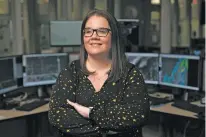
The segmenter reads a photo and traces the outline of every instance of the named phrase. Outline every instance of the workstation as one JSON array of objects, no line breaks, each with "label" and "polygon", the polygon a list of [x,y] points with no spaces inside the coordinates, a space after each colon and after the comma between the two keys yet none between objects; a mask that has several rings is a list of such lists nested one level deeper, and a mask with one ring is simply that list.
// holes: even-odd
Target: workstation
[{"label": "workstation", "polygon": [[[11,12],[11,18],[0,18],[1,24],[5,24],[6,20],[11,20],[9,31],[13,31],[10,37],[4,30],[6,39],[0,40],[3,46],[1,46],[0,69],[0,133],[5,137],[15,136],[20,137],[24,136],[33,137],[50,137],[55,136],[55,132],[49,124],[47,116],[49,108],[49,98],[52,91],[52,87],[55,83],[60,71],[73,61],[79,58],[80,35],[80,29],[82,21],[81,20],[88,10],[94,7],[102,9],[107,9],[117,17],[121,32],[122,42],[125,46],[126,55],[129,61],[137,66],[143,75],[146,84],[150,99],[151,120],[148,121],[148,125],[143,130],[144,137],[167,137],[178,136],[193,137],[195,133],[197,137],[205,135],[205,46],[204,25],[200,23],[201,17],[199,13],[194,12],[198,6],[200,10],[202,0],[192,1],[190,12],[189,11],[187,0],[179,0],[180,11],[175,10],[181,13],[180,20],[171,16],[168,5],[172,4],[173,8],[177,8],[175,0],[174,3],[170,3],[166,0],[159,3],[154,0],[134,3],[136,1],[125,2],[121,0],[113,0],[113,3],[106,0],[102,0],[103,2],[96,0],[84,0],[87,2],[82,2],[78,0],[71,2],[71,0],[63,1],[43,1],[33,2],[29,1],[19,2],[18,1],[12,2],[5,0],[12,7]],[[16,36],[12,42],[6,38]],[[8,128],[12,129],[10,133],[4,130]],[[175,26],[175,21],[179,22],[180,26]],[[81,12],[77,8],[84,7]],[[151,11],[145,11],[142,7],[146,9],[151,9]],[[8,43],[13,43],[12,49]],[[190,13],[192,18],[187,18]],[[193,122],[198,126],[193,127]],[[35,3],[38,7],[32,7]],[[122,7],[125,11],[120,11]],[[19,16],[23,16],[21,21]],[[183,131],[178,131],[180,127]],[[35,13],[39,13],[38,17]],[[7,27],[3,29],[7,30]]]},{"label": "workstation", "polygon": [[[205,118],[205,110],[203,85],[202,81],[203,77],[202,73],[203,71],[202,66],[203,61],[201,57],[196,55],[165,54],[151,53],[135,53],[127,52],[126,55],[129,61],[137,66],[142,73],[146,83],[148,86],[148,90],[150,98],[151,112],[159,113],[163,117],[166,115],[172,115],[182,117],[199,121],[204,122]],[[28,123],[36,118],[38,122],[39,116],[43,113],[47,113],[49,109],[49,97],[51,93],[52,87],[61,69],[62,69],[73,59],[79,57],[75,54],[69,55],[65,53],[57,53],[53,54],[38,54],[22,55],[22,61],[19,57],[1,58],[1,63],[4,67],[2,72],[1,91],[1,99],[0,121],[11,121],[15,119],[25,119]],[[36,87],[36,90],[28,92],[22,92],[22,89],[29,87]],[[28,124],[29,129],[36,129],[40,125],[32,124]],[[30,136],[34,136],[38,133],[28,132]],[[19,88],[21,89],[19,93],[14,90]],[[12,98],[9,94],[13,94]]]}]

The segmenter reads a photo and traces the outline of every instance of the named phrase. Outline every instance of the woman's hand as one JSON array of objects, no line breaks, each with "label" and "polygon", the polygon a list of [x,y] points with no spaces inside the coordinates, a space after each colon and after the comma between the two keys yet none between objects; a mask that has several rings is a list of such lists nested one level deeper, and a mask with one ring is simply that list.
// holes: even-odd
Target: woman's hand
[{"label": "woman's hand", "polygon": [[67,103],[75,108],[76,111],[81,115],[86,118],[89,118],[90,108],[88,107],[83,106],[77,103],[72,102],[67,99]]}]

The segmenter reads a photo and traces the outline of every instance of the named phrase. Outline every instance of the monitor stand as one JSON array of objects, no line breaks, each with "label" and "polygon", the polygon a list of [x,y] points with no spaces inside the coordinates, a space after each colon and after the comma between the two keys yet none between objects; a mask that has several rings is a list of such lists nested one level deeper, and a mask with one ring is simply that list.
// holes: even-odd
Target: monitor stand
[{"label": "monitor stand", "polygon": [[175,88],[172,90],[173,96],[174,94],[174,99],[179,100],[189,101],[188,100],[188,91],[185,89],[181,89]]},{"label": "monitor stand", "polygon": [[37,95],[39,99],[44,99],[50,97],[50,93],[48,92],[52,89],[48,88],[50,87],[46,85],[42,86],[39,86],[37,89]]},{"label": "monitor stand", "polygon": [[184,90],[182,98],[184,101],[188,101],[188,91],[186,90]]},{"label": "monitor stand", "polygon": [[49,97],[51,97],[52,91],[52,86],[47,86],[46,89],[46,91]]},{"label": "monitor stand", "polygon": [[147,90],[149,94],[156,93],[154,92],[159,92],[159,87],[156,85],[151,85],[147,84],[146,87],[147,85]]},{"label": "monitor stand", "polygon": [[37,89],[37,94],[40,99],[42,99],[44,95],[43,92],[43,86],[39,86]]}]

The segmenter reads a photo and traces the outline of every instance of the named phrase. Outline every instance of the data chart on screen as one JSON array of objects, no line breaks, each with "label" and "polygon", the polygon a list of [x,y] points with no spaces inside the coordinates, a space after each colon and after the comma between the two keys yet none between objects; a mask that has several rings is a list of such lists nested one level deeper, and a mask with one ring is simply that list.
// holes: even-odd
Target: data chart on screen
[{"label": "data chart on screen", "polygon": [[68,62],[68,58],[67,54],[63,54],[58,53],[60,54],[42,54],[24,55],[23,57],[25,69],[25,71],[23,75],[23,82],[24,86],[31,86],[40,85],[53,84],[55,83],[58,76],[61,70],[66,67],[66,66]]}]

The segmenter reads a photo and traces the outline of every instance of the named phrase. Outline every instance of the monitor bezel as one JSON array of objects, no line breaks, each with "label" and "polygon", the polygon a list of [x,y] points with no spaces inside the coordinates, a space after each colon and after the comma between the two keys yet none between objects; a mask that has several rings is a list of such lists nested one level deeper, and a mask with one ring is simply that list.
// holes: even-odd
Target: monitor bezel
[{"label": "monitor bezel", "polygon": [[198,72],[198,87],[188,86],[175,84],[164,82],[161,81],[162,73],[161,75],[162,71],[161,69],[162,67],[162,58],[176,58],[174,59],[184,58],[192,60],[198,60],[198,69],[200,69],[201,62],[200,61],[200,56],[192,55],[188,55],[172,54],[159,54],[159,65],[160,69],[159,74],[159,85],[168,86],[176,88],[182,88],[180,89],[190,90],[199,91],[200,89],[200,75]]},{"label": "monitor bezel", "polygon": [[200,56],[192,55],[187,55],[173,54],[161,54],[163,53],[159,54],[160,59],[161,57],[170,58],[185,58],[189,59],[200,60]]},{"label": "monitor bezel", "polygon": [[[159,66],[159,54],[157,53],[139,53],[129,52],[125,52],[126,57],[127,55],[136,56],[137,55],[143,57],[157,57],[158,59],[158,68]],[[158,85],[159,80],[159,76],[158,76],[158,80],[156,81],[148,80],[144,80],[146,84],[151,84]],[[158,75],[160,74],[156,74]]]},{"label": "monitor bezel", "polygon": [[[25,71],[27,66],[26,59],[32,57],[42,57],[57,56],[66,56],[68,59],[68,54],[66,53],[47,53],[45,54],[32,54],[24,55],[22,56],[23,60],[23,65],[24,69],[23,76],[23,85],[24,87],[39,86],[47,85],[51,85],[56,83],[56,80],[50,80],[35,82],[29,82],[25,81],[25,79],[27,75]],[[58,61],[58,69],[59,73],[61,71],[60,67],[60,63]],[[69,59],[68,60],[69,62]]]},{"label": "monitor bezel", "polygon": [[118,22],[135,22],[139,23],[141,21],[138,19],[117,19]]},{"label": "monitor bezel", "polygon": [[16,81],[16,85],[13,85],[13,86],[1,89],[0,90],[0,95],[3,94],[8,93],[6,92],[10,92],[14,90],[18,89],[18,87],[17,78],[18,80],[17,75],[16,69],[17,70],[16,58],[14,57],[1,57],[0,60],[5,60],[12,59],[13,65],[13,79],[17,80]]}]

